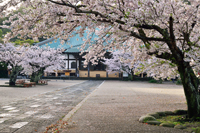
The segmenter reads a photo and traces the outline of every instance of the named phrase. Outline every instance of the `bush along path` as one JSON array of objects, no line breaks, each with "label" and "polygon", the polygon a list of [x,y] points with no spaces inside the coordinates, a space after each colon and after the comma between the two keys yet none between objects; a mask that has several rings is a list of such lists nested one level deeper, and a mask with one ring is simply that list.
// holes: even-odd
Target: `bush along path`
[{"label": "bush along path", "polygon": [[139,120],[139,122],[146,124],[160,126],[172,128],[180,129],[186,132],[199,133],[200,133],[200,117],[198,117],[195,119],[189,119],[187,116],[187,110],[177,110],[173,111],[168,111],[160,112],[150,113],[140,117]]}]

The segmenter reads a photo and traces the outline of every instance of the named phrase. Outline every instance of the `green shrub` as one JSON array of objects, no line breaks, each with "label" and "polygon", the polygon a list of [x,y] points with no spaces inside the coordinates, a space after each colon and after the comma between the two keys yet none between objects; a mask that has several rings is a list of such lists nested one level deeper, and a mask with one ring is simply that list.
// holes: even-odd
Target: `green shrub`
[{"label": "green shrub", "polygon": [[162,84],[162,80],[161,79],[159,80],[152,79],[148,82],[151,83],[157,83]]},{"label": "green shrub", "polygon": [[122,79],[124,80],[122,81],[126,81],[130,80],[126,77]]},{"label": "green shrub", "polygon": [[176,83],[178,85],[182,85],[182,82],[179,78]]}]

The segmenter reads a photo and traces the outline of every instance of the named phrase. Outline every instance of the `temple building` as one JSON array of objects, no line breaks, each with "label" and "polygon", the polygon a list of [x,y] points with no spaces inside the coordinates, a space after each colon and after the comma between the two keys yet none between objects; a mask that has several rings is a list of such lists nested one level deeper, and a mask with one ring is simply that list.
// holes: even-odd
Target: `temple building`
[{"label": "temple building", "polygon": [[[108,73],[106,70],[106,66],[101,62],[99,61],[97,65],[93,65],[90,63],[88,63],[87,68],[86,66],[85,68],[83,63],[85,59],[82,56],[86,53],[84,53],[81,55],[80,56],[81,51],[80,49],[83,43],[84,43],[83,38],[85,37],[81,37],[77,34],[76,34],[68,40],[66,40],[64,44],[61,44],[61,40],[58,38],[51,38],[47,40],[37,43],[36,45],[40,47],[46,47],[48,46],[55,49],[60,48],[64,49],[63,55],[64,53],[65,57],[66,63],[65,68],[66,69],[55,71],[55,73],[47,73],[43,76],[67,77],[71,76],[75,77],[86,78],[119,78],[121,77],[121,73],[119,72]],[[106,53],[105,56],[109,56],[109,53]],[[85,32],[84,35],[85,36],[86,36]],[[87,48],[86,46],[85,51]]]}]

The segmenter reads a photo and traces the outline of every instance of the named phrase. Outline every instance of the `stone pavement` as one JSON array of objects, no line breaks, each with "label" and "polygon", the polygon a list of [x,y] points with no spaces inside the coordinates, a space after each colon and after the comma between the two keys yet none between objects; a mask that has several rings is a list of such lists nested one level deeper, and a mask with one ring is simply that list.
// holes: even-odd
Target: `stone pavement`
[{"label": "stone pavement", "polygon": [[[85,81],[85,82],[71,86],[59,89],[53,89],[52,90],[51,85],[42,86],[38,86],[30,88],[24,88],[30,91],[30,92],[25,94],[30,97],[26,97],[24,100],[25,97],[21,97],[14,101],[10,102],[0,102],[0,133],[27,133],[44,132],[47,126],[53,124],[60,119],[61,119],[91,92],[100,84],[103,82],[101,81]],[[39,91],[40,88],[43,89],[43,94],[38,95],[32,94],[28,94],[35,89]],[[46,92],[49,87],[50,92],[44,93],[45,92]],[[11,88],[7,87],[8,91],[13,88]],[[20,88],[14,88],[16,92],[17,89],[18,90]],[[56,81],[54,84],[56,87]],[[4,93],[7,90],[3,90]],[[58,84],[57,84],[58,87],[60,85]],[[41,87],[46,87],[46,90],[45,88]],[[64,84],[67,84],[67,80],[66,83]]]},{"label": "stone pavement", "polygon": [[116,81],[105,81],[99,88],[89,95],[89,97],[75,113],[71,118],[64,118],[64,120],[68,120],[68,124],[65,129],[60,130],[60,132],[65,133],[181,133],[186,131],[170,128],[143,124],[138,122],[138,119],[143,115],[154,112],[163,111],[173,111],[177,109],[186,109],[186,103],[184,94],[182,86],[176,85],[172,83],[156,84],[149,83],[145,82],[138,82]]},{"label": "stone pavement", "polygon": [[[28,88],[24,87],[0,87],[0,104],[5,103],[6,105],[6,103],[14,101],[23,99],[34,96],[39,94],[48,92],[53,91],[64,88],[80,83],[86,81],[84,80],[51,80],[49,81],[47,86],[45,85],[38,85],[31,87]],[[5,85],[5,82],[9,82],[9,79],[0,79],[0,85]]]}]

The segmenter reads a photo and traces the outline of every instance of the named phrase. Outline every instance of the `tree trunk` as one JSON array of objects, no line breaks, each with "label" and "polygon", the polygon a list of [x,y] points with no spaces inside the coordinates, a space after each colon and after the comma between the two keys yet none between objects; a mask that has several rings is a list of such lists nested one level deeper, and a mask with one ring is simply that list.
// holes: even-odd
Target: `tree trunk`
[{"label": "tree trunk", "polygon": [[45,68],[41,68],[39,71],[32,73],[30,82],[34,82],[38,83],[38,82],[43,74],[43,72]]},{"label": "tree trunk", "polygon": [[13,69],[12,70],[10,76],[9,85],[11,86],[15,86],[15,84],[18,74],[24,69],[20,66],[15,66],[11,68]]},{"label": "tree trunk", "polygon": [[134,73],[132,69],[131,70],[131,81],[135,80],[134,79]]},{"label": "tree trunk", "polygon": [[30,82],[34,82],[38,84],[38,80],[39,81],[41,76],[37,73],[35,73],[31,75],[31,79]]},{"label": "tree trunk", "polygon": [[191,118],[195,118],[200,116],[200,104],[199,106],[200,100],[198,91],[198,87],[199,83],[198,79],[194,73],[193,69],[191,67],[188,62],[184,62],[178,65],[178,70],[180,74],[183,85],[186,98],[187,102],[188,112],[188,117]]}]

